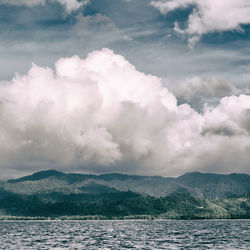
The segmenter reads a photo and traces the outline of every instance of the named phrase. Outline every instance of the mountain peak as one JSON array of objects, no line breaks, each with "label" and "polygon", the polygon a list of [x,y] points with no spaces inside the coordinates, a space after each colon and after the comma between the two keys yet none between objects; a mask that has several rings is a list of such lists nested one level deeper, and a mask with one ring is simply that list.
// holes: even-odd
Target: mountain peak
[{"label": "mountain peak", "polygon": [[8,183],[16,183],[26,181],[35,181],[47,178],[53,176],[64,176],[65,174],[56,170],[43,170],[45,171],[41,171],[34,173],[34,174],[23,177],[16,179],[12,179],[8,180]]}]

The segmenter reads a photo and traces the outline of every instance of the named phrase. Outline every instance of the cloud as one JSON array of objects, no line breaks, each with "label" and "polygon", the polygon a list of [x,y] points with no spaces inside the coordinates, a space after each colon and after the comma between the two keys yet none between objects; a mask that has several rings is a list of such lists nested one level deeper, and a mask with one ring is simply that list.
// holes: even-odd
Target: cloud
[{"label": "cloud", "polygon": [[36,5],[45,4],[46,1],[44,0],[0,0],[0,4],[15,5],[25,5],[31,7]]},{"label": "cloud", "polygon": [[88,4],[89,0],[80,1],[74,0],[51,0],[59,3],[64,6],[65,6],[66,9],[68,13],[69,13],[78,9],[82,6],[84,6]]},{"label": "cloud", "polygon": [[150,4],[161,11],[161,13],[166,14],[177,9],[191,7],[189,6],[194,6],[192,13],[189,16],[187,23],[187,28],[182,29],[177,21],[175,25],[175,30],[178,34],[183,35],[187,35],[188,37],[189,46],[192,47],[199,41],[202,35],[209,33],[215,32],[232,31],[230,30],[239,31],[243,31],[240,25],[249,24],[250,22],[250,4],[248,0],[219,0],[167,0],[160,0],[156,1],[152,1]]},{"label": "cloud", "polygon": [[215,103],[218,104],[221,98],[226,96],[230,96],[234,94],[239,94],[243,92],[231,84],[223,80],[214,77],[206,78],[202,78],[195,76],[196,77],[189,78],[177,85],[173,91],[181,103],[189,103],[193,107],[197,107],[195,108],[201,109],[206,102],[211,104]]},{"label": "cloud", "polygon": [[216,107],[206,107],[203,113],[198,113],[187,104],[177,105],[176,97],[165,88],[159,78],[140,72],[123,57],[108,49],[91,52],[85,60],[75,56],[68,58],[62,58],[56,62],[54,70],[33,65],[27,75],[17,76],[11,81],[0,84],[0,156],[1,160],[0,169],[4,171],[31,171],[52,168],[69,171],[78,170],[93,172],[102,172],[106,171],[148,174],[176,175],[191,170],[201,170],[221,172],[248,171],[250,143],[249,136],[250,130],[248,125],[250,120],[250,96],[245,95],[224,97]]},{"label": "cloud", "polygon": [[[67,12],[67,13],[71,13],[71,12],[76,10],[85,5],[88,4],[89,0],[80,1],[76,0],[47,0],[50,2],[56,2],[64,6]],[[47,1],[45,0],[0,0],[0,4],[15,5],[19,6],[20,5],[25,5],[29,7],[32,7],[38,5],[45,5]]]},{"label": "cloud", "polygon": [[186,78],[196,75],[201,76],[215,76],[237,84],[249,83],[248,75],[249,69],[248,40],[239,35],[236,42],[234,38],[229,41],[220,36],[216,42],[216,46],[207,46],[203,44],[194,50],[189,50],[184,42],[175,36],[167,37],[173,33],[172,21],[175,15],[164,18],[156,18],[159,14],[157,10],[148,5],[150,1],[132,1],[128,4],[123,0],[110,1],[105,0],[101,1],[91,1],[84,12],[84,16],[80,15],[82,8],[75,12],[71,18],[65,18],[62,7],[47,1],[47,5],[32,9],[23,7],[19,8],[3,6],[0,10],[0,14],[5,21],[0,24],[0,52],[1,56],[0,63],[0,71],[1,79],[11,79],[14,72],[26,73],[32,61],[40,65],[52,67],[55,61],[60,57],[70,56],[74,54],[84,57],[91,51],[107,47],[126,57],[141,71],[149,73],[165,78],[172,78],[171,83],[179,82]]}]

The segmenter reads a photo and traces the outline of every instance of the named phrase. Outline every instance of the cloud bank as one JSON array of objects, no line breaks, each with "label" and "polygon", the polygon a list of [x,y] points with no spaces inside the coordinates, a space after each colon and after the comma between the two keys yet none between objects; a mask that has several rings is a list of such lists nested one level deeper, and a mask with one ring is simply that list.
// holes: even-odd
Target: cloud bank
[{"label": "cloud bank", "polygon": [[193,107],[199,110],[203,110],[204,103],[212,105],[216,104],[217,105],[221,98],[226,97],[224,96],[238,95],[242,93],[247,92],[246,91],[238,89],[231,84],[223,80],[213,77],[207,78],[203,78],[195,76],[196,77],[189,78],[185,80],[173,88],[173,92],[177,98],[181,103],[188,103]]},{"label": "cloud bank", "polygon": [[246,0],[191,0],[160,0],[156,1],[152,1],[151,5],[160,10],[161,13],[166,14],[177,9],[190,7],[191,6],[195,6],[192,12],[189,16],[187,23],[187,28],[181,29],[177,21],[175,25],[175,30],[178,34],[183,35],[187,35],[188,37],[189,46],[192,47],[200,40],[201,36],[208,33],[217,32],[229,31],[234,30],[239,31],[243,31],[240,25],[249,24],[250,22],[250,2]]},{"label": "cloud bank", "polygon": [[78,170],[93,172],[114,171],[144,174],[176,175],[187,171],[196,170],[223,172],[240,171],[249,173],[250,143],[250,96],[246,95],[223,97],[217,107],[206,107],[203,113],[198,113],[187,104],[177,105],[176,97],[162,85],[161,79],[140,72],[122,56],[116,54],[107,48],[90,53],[85,60],[75,56],[68,58],[62,58],[56,62],[54,70],[33,65],[27,75],[17,76],[11,81],[0,84],[0,171],[31,171],[52,168],[69,171]]},{"label": "cloud bank", "polygon": [[86,5],[89,1],[89,0],[80,1],[76,0],[0,0],[0,4],[15,5],[19,6],[20,5],[25,5],[29,7],[32,7],[38,5],[42,5],[46,4],[47,1],[52,2],[56,2],[60,4],[65,7],[66,10],[68,14],[69,13],[78,9],[82,6]]}]

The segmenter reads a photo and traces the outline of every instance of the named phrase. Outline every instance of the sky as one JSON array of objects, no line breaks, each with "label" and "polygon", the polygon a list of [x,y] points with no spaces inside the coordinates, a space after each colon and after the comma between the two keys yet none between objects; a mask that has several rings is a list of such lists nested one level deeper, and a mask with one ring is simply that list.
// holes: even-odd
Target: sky
[{"label": "sky", "polygon": [[250,173],[250,35],[250,0],[67,0],[0,0],[0,168],[2,178],[15,177],[41,170],[52,169],[67,172],[77,172],[97,174],[115,172],[130,174],[176,176],[192,171],[220,173]]}]

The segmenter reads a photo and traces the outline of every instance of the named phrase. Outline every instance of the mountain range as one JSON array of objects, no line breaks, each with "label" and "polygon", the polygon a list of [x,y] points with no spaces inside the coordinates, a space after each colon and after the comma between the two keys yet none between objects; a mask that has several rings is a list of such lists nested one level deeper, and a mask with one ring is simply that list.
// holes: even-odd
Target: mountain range
[{"label": "mountain range", "polygon": [[143,176],[119,174],[117,173],[97,175],[93,175],[65,173],[54,170],[35,172],[34,174],[17,179],[12,179],[0,182],[0,215],[4,218],[37,217],[45,218],[49,217],[56,218],[128,218],[136,218],[193,219],[216,218],[250,218],[250,176],[246,174],[238,174],[234,173],[228,175],[194,172],[188,173],[176,178],[156,176]]}]

